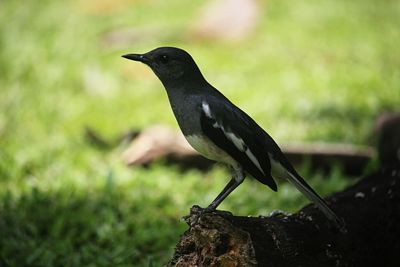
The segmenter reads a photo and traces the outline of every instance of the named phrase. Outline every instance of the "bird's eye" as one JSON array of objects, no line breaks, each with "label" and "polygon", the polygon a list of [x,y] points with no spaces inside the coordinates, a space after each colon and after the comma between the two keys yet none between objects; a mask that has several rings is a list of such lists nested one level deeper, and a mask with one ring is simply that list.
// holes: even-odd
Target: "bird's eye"
[{"label": "bird's eye", "polygon": [[162,55],[160,58],[160,62],[164,64],[168,63],[169,59],[170,58],[166,55]]}]

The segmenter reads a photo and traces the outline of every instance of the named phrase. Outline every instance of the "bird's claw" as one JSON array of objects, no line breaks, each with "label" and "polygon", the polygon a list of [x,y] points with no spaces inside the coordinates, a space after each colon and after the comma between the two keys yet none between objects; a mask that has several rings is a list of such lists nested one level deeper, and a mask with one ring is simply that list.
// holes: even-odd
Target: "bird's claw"
[{"label": "bird's claw", "polygon": [[207,208],[203,208],[197,205],[194,205],[190,210],[190,214],[181,217],[181,220],[186,222],[189,226],[192,226],[198,222],[201,216],[207,213],[210,213],[216,210],[212,207],[208,206]]},{"label": "bird's claw", "polygon": [[190,214],[182,217],[181,220],[184,221],[191,227],[198,223],[203,216],[207,214],[211,214],[212,213],[213,215],[222,217],[227,218],[232,216],[232,212],[226,211],[216,210],[214,206],[212,205],[208,206],[207,208],[203,208],[197,205],[194,205],[190,210]]},{"label": "bird's claw", "polygon": [[186,215],[182,216],[180,220],[186,222],[188,222],[189,218],[190,220],[191,215],[189,214],[190,215]]}]

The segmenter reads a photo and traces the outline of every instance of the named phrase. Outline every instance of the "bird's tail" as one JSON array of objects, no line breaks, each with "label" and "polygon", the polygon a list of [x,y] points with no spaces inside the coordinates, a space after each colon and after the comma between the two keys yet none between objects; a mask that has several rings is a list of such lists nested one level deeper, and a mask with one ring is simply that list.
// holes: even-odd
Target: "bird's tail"
[{"label": "bird's tail", "polygon": [[288,171],[288,176],[289,174],[288,180],[301,192],[320,209],[330,221],[334,223],[337,228],[342,232],[346,232],[344,222],[337,216],[323,199],[307,184],[301,176],[297,174],[293,174]]}]

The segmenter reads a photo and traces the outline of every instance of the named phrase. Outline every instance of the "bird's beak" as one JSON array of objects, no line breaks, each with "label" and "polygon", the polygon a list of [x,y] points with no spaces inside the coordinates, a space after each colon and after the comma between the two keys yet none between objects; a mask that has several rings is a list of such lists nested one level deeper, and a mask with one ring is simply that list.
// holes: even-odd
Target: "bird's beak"
[{"label": "bird's beak", "polygon": [[138,61],[143,63],[148,64],[150,61],[148,57],[145,56],[147,55],[141,54],[124,54],[126,55],[122,55],[122,57],[130,60]]}]

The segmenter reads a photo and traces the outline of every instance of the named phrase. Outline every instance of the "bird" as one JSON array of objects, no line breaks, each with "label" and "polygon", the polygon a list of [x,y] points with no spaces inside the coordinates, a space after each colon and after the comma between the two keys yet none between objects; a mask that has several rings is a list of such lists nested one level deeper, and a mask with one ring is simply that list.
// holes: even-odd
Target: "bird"
[{"label": "bird", "polygon": [[203,212],[210,212],[215,211],[222,201],[242,183],[247,175],[251,176],[274,191],[278,191],[274,178],[282,178],[287,180],[291,183],[302,193],[319,208],[329,221],[340,228],[343,222],[328,205],[323,198],[316,193],[298,173],[285,156],[278,145],[268,133],[264,130],[248,115],[233,103],[206,80],[191,55],[183,49],[172,47],[160,47],[143,54],[134,53],[122,55],[123,58],[143,63],[149,67],[159,79],[165,88],[173,113],[182,132],[189,144],[202,155],[208,159],[228,165],[232,172],[232,177],[225,187]]}]

